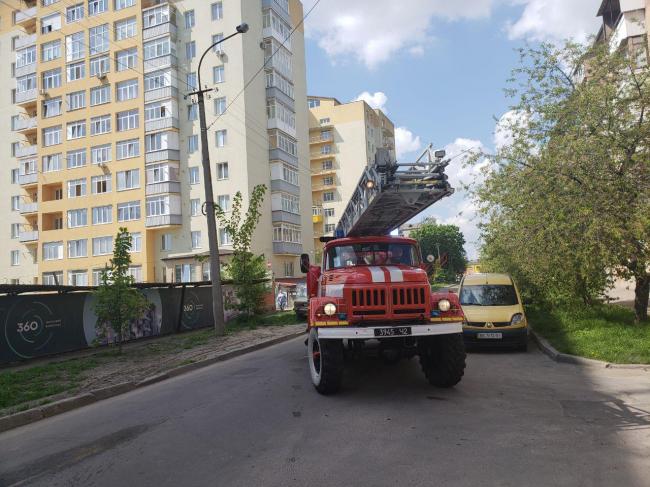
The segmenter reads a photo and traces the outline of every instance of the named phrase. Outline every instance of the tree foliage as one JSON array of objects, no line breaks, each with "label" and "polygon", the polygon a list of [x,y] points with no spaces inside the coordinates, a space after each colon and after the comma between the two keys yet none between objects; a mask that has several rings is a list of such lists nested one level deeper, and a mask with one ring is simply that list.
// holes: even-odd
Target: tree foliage
[{"label": "tree foliage", "polygon": [[95,292],[95,312],[100,333],[107,337],[110,328],[118,342],[121,353],[123,342],[129,340],[131,323],[142,316],[150,305],[142,293],[133,287],[134,279],[129,273],[129,267],[131,263],[130,251],[133,239],[126,228],[120,228],[115,238],[113,256],[109,265],[102,272],[100,285]]},{"label": "tree foliage", "polygon": [[235,193],[229,213],[216,204],[216,216],[222,227],[229,235],[232,241],[233,255],[230,261],[224,265],[224,273],[233,280],[233,284],[237,298],[236,302],[227,302],[226,306],[231,309],[235,309],[247,315],[257,314],[262,310],[263,298],[267,285],[265,281],[267,273],[264,255],[255,255],[250,250],[252,237],[261,215],[260,208],[263,202],[266,190],[266,185],[256,185],[252,191],[247,211],[244,212],[241,192]]},{"label": "tree foliage", "polygon": [[636,279],[636,315],[638,320],[647,319],[650,254],[650,125],[648,118],[650,107],[650,69],[631,52],[609,52],[608,46],[599,44],[587,47],[568,43],[560,47],[544,44],[537,48],[521,49],[520,66],[514,70],[507,93],[514,99],[511,116],[502,120],[500,129],[508,134],[508,143],[496,148],[495,154],[482,154],[474,158],[488,157],[492,163],[487,167],[484,181],[474,190],[487,223],[483,227],[482,259],[487,267],[510,272],[530,291],[550,302],[581,300],[588,304],[601,297],[615,276]]},{"label": "tree foliage", "polygon": [[447,263],[443,268],[436,262],[436,270],[435,279],[442,279],[448,282],[454,282],[459,274],[461,274],[465,271],[467,263],[466,253],[464,247],[466,242],[464,236],[457,225],[439,225],[434,222],[424,222],[417,228],[411,232],[410,236],[418,241],[423,256],[432,255],[437,259],[439,255],[447,254]]}]

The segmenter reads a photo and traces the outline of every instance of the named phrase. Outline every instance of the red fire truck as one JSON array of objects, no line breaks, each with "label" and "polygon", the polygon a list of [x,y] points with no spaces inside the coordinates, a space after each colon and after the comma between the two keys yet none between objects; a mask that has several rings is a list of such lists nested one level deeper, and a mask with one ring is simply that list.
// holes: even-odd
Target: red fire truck
[{"label": "red fire truck", "polygon": [[416,241],[412,239],[388,235],[391,231],[440,199],[453,193],[444,170],[449,161],[443,161],[445,151],[434,151],[430,146],[415,163],[405,164],[392,161],[387,152],[379,151],[374,165],[366,168],[336,228],[335,237],[320,238],[325,243],[321,266],[310,265],[308,254],[301,255],[301,270],[307,274],[307,289],[309,301],[307,353],[312,382],[319,393],[330,394],[340,389],[346,353],[356,354],[372,348],[390,360],[418,356],[423,371],[430,384],[441,387],[451,387],[461,380],[465,367],[465,352],[462,336],[463,315],[457,296],[451,293],[432,293],[423,259]]}]

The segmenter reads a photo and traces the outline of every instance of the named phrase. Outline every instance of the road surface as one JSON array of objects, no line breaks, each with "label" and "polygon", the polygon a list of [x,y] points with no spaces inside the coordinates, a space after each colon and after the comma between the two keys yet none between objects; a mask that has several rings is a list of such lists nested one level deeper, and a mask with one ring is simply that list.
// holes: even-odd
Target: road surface
[{"label": "road surface", "polygon": [[533,348],[530,353],[476,353],[469,356],[465,379],[453,390],[440,390],[427,386],[415,360],[391,366],[368,358],[348,368],[343,393],[332,397],[320,397],[310,385],[302,339],[296,339],[0,435],[0,485],[61,486],[392,486],[560,485],[647,486],[650,473],[650,372],[585,368],[552,362]]}]

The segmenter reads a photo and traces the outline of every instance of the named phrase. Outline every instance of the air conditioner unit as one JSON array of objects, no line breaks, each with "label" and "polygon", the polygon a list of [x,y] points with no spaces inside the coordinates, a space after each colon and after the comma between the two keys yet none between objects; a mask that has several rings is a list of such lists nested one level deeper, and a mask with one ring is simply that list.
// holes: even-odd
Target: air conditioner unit
[{"label": "air conditioner unit", "polygon": [[44,97],[48,97],[49,95],[47,91],[48,90],[42,89],[39,92],[40,96]]},{"label": "air conditioner unit", "polygon": [[226,52],[221,50],[217,52],[217,56],[221,59],[223,60],[226,56]]},{"label": "air conditioner unit", "polygon": [[97,79],[101,81],[105,81],[107,79],[107,75],[103,73],[98,73],[96,76]]}]

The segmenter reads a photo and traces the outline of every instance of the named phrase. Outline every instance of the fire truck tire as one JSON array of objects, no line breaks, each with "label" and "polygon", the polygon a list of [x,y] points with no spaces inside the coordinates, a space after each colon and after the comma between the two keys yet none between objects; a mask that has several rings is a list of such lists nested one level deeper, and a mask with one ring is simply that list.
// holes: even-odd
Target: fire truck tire
[{"label": "fire truck tire", "polygon": [[462,335],[457,334],[430,337],[419,343],[419,351],[420,363],[424,374],[431,385],[446,388],[454,386],[460,381],[464,374],[466,354]]},{"label": "fire truck tire", "polygon": [[343,374],[344,364],[344,352],[342,339],[319,339],[317,329],[311,329],[308,340],[308,357],[310,373],[313,385],[320,394],[326,395],[336,393],[340,388]]}]

